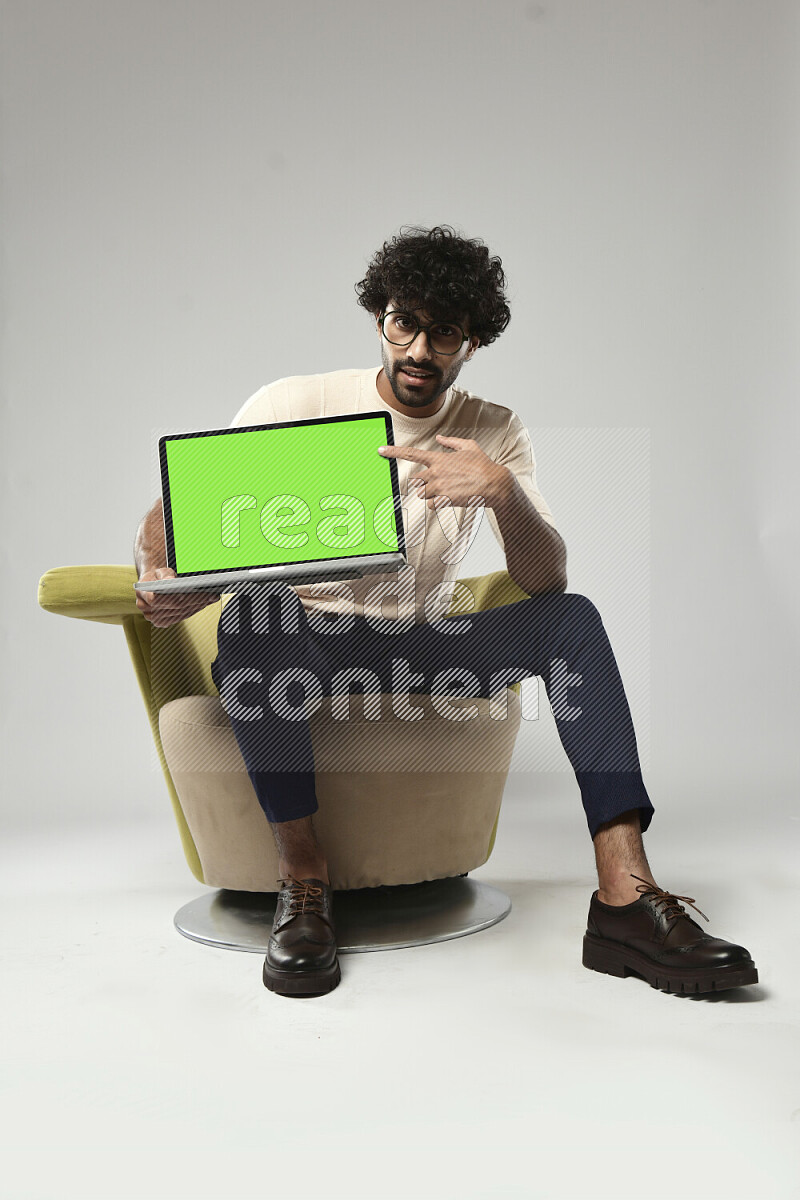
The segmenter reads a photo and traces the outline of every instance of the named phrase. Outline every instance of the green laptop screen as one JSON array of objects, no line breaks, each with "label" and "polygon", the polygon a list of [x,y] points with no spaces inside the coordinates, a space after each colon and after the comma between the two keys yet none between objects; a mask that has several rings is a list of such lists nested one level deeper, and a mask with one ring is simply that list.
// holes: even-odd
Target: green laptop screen
[{"label": "green laptop screen", "polygon": [[378,447],[389,442],[386,418],[381,414],[347,419],[319,419],[301,423],[166,437],[160,440],[162,479],[165,495],[165,520],[170,564],[178,575],[395,552],[400,548],[392,483],[396,463],[378,454]]}]

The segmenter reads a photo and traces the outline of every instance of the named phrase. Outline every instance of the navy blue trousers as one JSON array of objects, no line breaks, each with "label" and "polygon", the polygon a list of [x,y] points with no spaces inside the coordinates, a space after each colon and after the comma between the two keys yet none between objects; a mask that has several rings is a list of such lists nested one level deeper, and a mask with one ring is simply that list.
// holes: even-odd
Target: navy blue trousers
[{"label": "navy blue trousers", "polygon": [[295,592],[285,584],[275,584],[232,597],[223,610],[218,629],[218,655],[211,670],[259,801],[270,823],[304,818],[317,810],[313,753],[307,718],[322,697],[343,691],[341,671],[363,669],[380,681],[380,688],[355,683],[349,690],[396,692],[399,678],[407,682],[408,693],[493,697],[510,682],[537,675],[544,681],[560,740],[576,775],[591,838],[603,823],[626,811],[638,808],[642,832],[648,828],[654,810],[643,783],[631,715],[613,651],[597,610],[585,596],[567,593],[547,593],[485,611],[417,625],[352,616],[308,616]]}]

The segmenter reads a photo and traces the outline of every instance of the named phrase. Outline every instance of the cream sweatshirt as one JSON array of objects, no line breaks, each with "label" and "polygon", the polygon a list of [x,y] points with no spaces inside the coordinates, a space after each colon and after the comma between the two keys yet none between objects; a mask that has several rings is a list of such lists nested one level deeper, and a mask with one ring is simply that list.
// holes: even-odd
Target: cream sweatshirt
[{"label": "cream sweatshirt", "polygon": [[[549,506],[537,488],[533,450],[526,427],[513,410],[487,401],[452,385],[440,410],[431,417],[414,417],[399,413],[384,402],[375,386],[380,367],[284,378],[262,387],[247,400],[230,424],[235,427],[368,411],[386,411],[392,417],[395,444],[443,452],[435,434],[474,439],[489,457],[511,470],[544,520],[556,526]],[[504,544],[492,509],[477,506],[429,508],[413,487],[409,496],[408,477],[419,472],[419,464],[398,458],[397,462],[408,562],[402,569],[354,580],[294,586],[308,614],[350,612],[412,624],[436,620],[450,609],[460,564],[483,519],[488,519],[502,549]]]}]

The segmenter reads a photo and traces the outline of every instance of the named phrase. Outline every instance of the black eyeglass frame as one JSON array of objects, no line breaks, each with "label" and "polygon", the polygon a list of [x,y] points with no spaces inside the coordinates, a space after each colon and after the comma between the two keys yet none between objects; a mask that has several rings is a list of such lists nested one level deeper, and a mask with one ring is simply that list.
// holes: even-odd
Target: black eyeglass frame
[{"label": "black eyeglass frame", "polygon": [[[469,336],[458,323],[451,321],[437,321],[424,326],[410,313],[404,310],[392,310],[383,313],[379,319],[382,335],[390,344],[403,347],[410,346],[423,331],[426,335],[431,349],[438,355],[450,357],[458,353]],[[461,343],[454,351],[446,352],[435,350],[432,343],[430,332],[435,326],[444,324],[449,325],[462,333]],[[393,341],[385,334],[384,323],[387,317],[392,315],[402,316],[407,318],[415,324],[416,330],[411,338],[406,342],[399,343]]]}]

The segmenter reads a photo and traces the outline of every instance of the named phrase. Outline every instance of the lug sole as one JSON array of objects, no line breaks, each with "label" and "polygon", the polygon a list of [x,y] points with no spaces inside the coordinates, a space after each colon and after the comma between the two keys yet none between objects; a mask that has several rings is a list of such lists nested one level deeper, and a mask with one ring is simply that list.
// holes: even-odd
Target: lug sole
[{"label": "lug sole", "polygon": [[265,959],[262,972],[263,981],[266,988],[276,994],[293,997],[323,995],[335,989],[342,977],[338,957],[329,968],[312,971],[283,971],[270,967]]},{"label": "lug sole", "polygon": [[637,951],[587,933],[584,938],[582,964],[589,969],[619,977],[625,977],[632,973],[643,977],[650,986],[666,992],[687,994],[717,991],[758,983],[758,971],[752,961],[726,966],[698,970],[690,968],[681,970],[656,964]]}]

